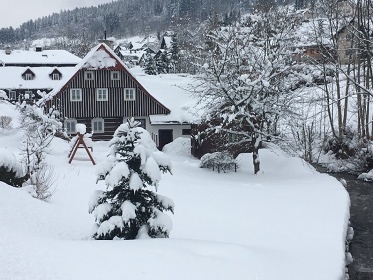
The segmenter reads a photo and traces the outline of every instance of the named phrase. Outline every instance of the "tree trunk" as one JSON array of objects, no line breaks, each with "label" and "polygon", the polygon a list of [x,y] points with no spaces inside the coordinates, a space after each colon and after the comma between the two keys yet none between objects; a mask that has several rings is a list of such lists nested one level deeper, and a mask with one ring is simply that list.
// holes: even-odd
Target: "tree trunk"
[{"label": "tree trunk", "polygon": [[257,174],[260,170],[260,166],[259,151],[259,147],[254,147],[253,156],[254,173],[255,174]]}]

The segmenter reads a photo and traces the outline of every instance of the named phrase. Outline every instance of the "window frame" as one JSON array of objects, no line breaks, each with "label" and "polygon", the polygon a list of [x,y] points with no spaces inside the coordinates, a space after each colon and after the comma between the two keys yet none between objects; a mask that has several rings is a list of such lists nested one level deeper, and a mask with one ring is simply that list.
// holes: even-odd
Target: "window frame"
[{"label": "window frame", "polygon": [[25,73],[24,75],[24,79],[27,80],[33,80],[33,74],[29,73]]},{"label": "window frame", "polygon": [[[135,101],[136,99],[136,88],[124,88],[124,100],[127,101]],[[127,97],[127,91],[131,92],[132,97],[128,98]]]},{"label": "window frame", "polygon": [[[87,81],[93,81],[94,79],[94,71],[85,71],[84,74],[84,80]],[[89,77],[89,73],[91,76],[92,77]]]},{"label": "window frame", "polygon": [[[93,133],[104,133],[105,131],[105,122],[103,118],[94,118],[93,120],[92,118],[91,124],[91,128]],[[100,130],[96,130],[95,127],[95,123],[101,123],[101,128]]]},{"label": "window frame", "polygon": [[138,126],[144,129],[146,129],[146,119],[144,118],[135,118],[134,120],[140,123],[140,126]]},{"label": "window frame", "polygon": [[[96,91],[96,101],[103,102],[108,101],[108,88],[97,88]],[[100,91],[101,93],[101,98],[100,95]],[[103,93],[105,93],[105,97],[104,95]]]},{"label": "window frame", "polygon": [[[82,101],[82,89],[80,88],[70,88],[70,102],[78,102]],[[79,98],[76,98],[76,95],[73,99],[73,92],[75,91],[79,92]]]},{"label": "window frame", "polygon": [[[112,81],[116,80],[120,80],[120,72],[118,71],[111,71],[111,80],[114,80]],[[117,75],[117,77],[114,77],[114,75]]]},{"label": "window frame", "polygon": [[[9,99],[12,100],[16,100],[17,98],[17,94],[15,90],[10,90],[9,93]],[[15,96],[12,96],[13,95]]]},{"label": "window frame", "polygon": [[23,93],[25,94],[23,95],[25,99],[27,99],[26,96],[27,94],[29,96],[28,100],[33,100],[34,95],[33,91],[29,90],[27,90]]},{"label": "window frame", "polygon": [[60,74],[58,73],[53,73],[52,76],[52,80],[60,80]]},{"label": "window frame", "polygon": [[[66,121],[65,119],[64,125],[66,132],[69,135],[78,133],[76,131],[77,120],[75,119],[67,119]],[[72,132],[71,127],[71,123],[75,124],[74,125],[74,129]],[[69,126],[69,130],[68,128]]]}]

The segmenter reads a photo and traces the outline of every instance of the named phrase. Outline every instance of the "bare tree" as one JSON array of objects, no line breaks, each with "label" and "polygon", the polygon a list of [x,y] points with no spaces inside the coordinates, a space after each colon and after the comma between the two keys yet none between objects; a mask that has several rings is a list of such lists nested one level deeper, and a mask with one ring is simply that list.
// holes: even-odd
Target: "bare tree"
[{"label": "bare tree", "polygon": [[42,108],[40,108],[34,105],[22,105],[21,110],[21,121],[25,134],[24,146],[22,149],[24,156],[24,161],[26,165],[26,172],[30,181],[30,184],[33,186],[34,190],[33,196],[42,200],[48,199],[52,196],[51,188],[54,182],[54,169],[46,162],[46,154],[56,132],[61,130],[62,126],[60,122],[55,119],[53,111],[51,111],[49,115],[45,115]]}]

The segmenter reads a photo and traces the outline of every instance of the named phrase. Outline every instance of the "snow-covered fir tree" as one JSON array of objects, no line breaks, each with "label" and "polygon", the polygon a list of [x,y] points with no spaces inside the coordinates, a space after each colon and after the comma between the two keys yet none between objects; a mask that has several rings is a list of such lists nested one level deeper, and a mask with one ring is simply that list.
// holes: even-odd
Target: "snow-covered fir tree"
[{"label": "snow-covered fir tree", "polygon": [[145,63],[144,72],[149,75],[157,75],[157,68],[156,63],[154,59],[152,53],[151,55],[150,51],[147,51],[145,57]]},{"label": "snow-covered fir tree", "polygon": [[93,238],[98,239],[133,239],[150,237],[154,238],[163,237],[168,237],[172,226],[172,221],[163,211],[174,211],[174,204],[172,200],[155,192],[151,188],[157,189],[161,176],[161,172],[171,172],[171,165],[168,157],[158,150],[149,133],[140,127],[140,123],[131,119],[117,129],[110,143],[111,151],[105,162],[99,166],[97,172],[98,180],[105,180],[107,191],[96,190],[92,195],[89,204],[89,212],[94,214],[96,222]]},{"label": "snow-covered fir tree", "polygon": [[156,61],[157,71],[160,74],[165,73],[169,73],[170,61],[168,52],[165,49],[158,57]]}]

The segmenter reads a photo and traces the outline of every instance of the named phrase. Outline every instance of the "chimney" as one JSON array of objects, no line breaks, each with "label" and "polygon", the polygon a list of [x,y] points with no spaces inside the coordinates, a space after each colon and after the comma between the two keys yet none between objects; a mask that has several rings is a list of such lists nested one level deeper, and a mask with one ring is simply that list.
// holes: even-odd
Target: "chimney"
[{"label": "chimney", "polygon": [[11,47],[10,46],[6,46],[5,49],[5,53],[6,55],[10,55],[12,51]]},{"label": "chimney", "polygon": [[100,43],[104,43],[112,49],[114,48],[114,41],[109,39],[107,39],[107,33],[105,29],[104,34],[104,39],[99,39],[98,42]]}]

